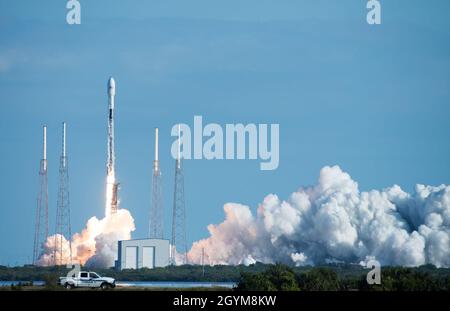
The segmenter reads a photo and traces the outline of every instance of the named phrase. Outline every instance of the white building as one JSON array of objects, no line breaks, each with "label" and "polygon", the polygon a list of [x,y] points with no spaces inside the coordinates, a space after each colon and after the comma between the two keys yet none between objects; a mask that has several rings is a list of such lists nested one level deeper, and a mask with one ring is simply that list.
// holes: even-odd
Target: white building
[{"label": "white building", "polygon": [[117,270],[130,269],[150,268],[151,269],[157,267],[164,267],[169,265],[169,240],[159,239],[136,239],[132,240],[126,240],[118,241],[118,255],[115,266]]}]

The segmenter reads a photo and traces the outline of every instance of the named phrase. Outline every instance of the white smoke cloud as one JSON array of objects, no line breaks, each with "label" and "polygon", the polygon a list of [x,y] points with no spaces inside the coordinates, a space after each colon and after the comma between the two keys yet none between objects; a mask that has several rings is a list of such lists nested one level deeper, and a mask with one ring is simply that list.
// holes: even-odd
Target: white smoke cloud
[{"label": "white smoke cloud", "polygon": [[208,225],[210,237],[194,243],[188,254],[189,262],[201,263],[202,249],[205,249],[205,264],[249,264],[249,259],[269,263],[281,262],[298,265],[338,262],[362,263],[374,258],[386,265],[418,266],[429,263],[441,267],[450,267],[450,186],[442,185],[438,187],[417,185],[414,193],[408,194],[397,185],[381,191],[360,192],[357,183],[337,166],[325,167],[321,170],[317,185],[300,189],[292,194],[288,201],[283,201],[273,194],[267,195],[258,208],[255,216],[248,207],[240,204],[230,203],[224,205],[226,218],[220,225]]},{"label": "white smoke cloud", "polygon": [[[94,267],[99,267],[103,268],[113,266],[117,255],[117,241],[122,240],[127,240],[131,238],[131,232],[135,230],[134,220],[129,211],[125,209],[119,209],[116,213],[108,215],[101,219],[94,217],[90,218],[81,233],[77,233],[73,235],[71,243],[72,255],[72,262]],[[62,257],[62,263],[66,264],[70,262],[70,251],[69,242],[62,236],[63,248],[63,254],[57,253],[54,257],[55,242],[59,243],[61,236],[58,235],[55,240],[55,236],[49,236],[44,246],[44,251],[37,264],[44,266],[53,265],[55,256],[58,265],[60,261]]]}]

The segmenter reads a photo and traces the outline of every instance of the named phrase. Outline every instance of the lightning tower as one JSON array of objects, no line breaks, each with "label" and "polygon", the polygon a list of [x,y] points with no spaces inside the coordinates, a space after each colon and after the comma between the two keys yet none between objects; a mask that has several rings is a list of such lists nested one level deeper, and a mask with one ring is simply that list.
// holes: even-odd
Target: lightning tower
[{"label": "lightning tower", "polygon": [[48,235],[48,186],[47,163],[47,153],[46,155],[47,143],[46,136],[47,128],[45,125],[43,128],[43,157],[40,162],[39,177],[39,190],[37,200],[36,212],[35,219],[35,234],[34,238],[33,259],[33,264],[37,264],[39,258],[43,249],[43,245],[47,239]]},{"label": "lightning tower", "polygon": [[180,144],[180,126],[178,126],[178,143],[177,158],[175,164],[175,178],[172,223],[172,235],[171,239],[170,262],[172,265],[176,265],[176,258],[179,258],[182,264],[187,264],[187,249],[186,234],[185,211],[184,188],[184,175],[182,167]]},{"label": "lightning tower", "polygon": [[[68,263],[72,263],[71,231],[70,216],[69,185],[68,164],[68,160],[66,152],[66,123],[63,121],[62,128],[62,152],[60,157],[59,174],[59,183],[57,203],[56,219],[55,242],[54,254],[53,257],[55,265],[62,265]],[[68,245],[64,244],[64,239],[68,240]]]},{"label": "lightning tower", "polygon": [[108,143],[107,166],[107,171],[106,194],[106,215],[115,214],[118,208],[118,191],[119,185],[116,181],[115,176],[115,162],[114,139],[114,111],[116,87],[114,78],[110,77],[107,85],[108,99]]},{"label": "lightning tower", "polygon": [[152,187],[151,208],[150,212],[149,233],[149,238],[163,239],[164,235],[164,218],[162,188],[162,178],[159,164],[158,151],[159,150],[158,143],[158,127],[155,130],[155,158],[153,168]]}]

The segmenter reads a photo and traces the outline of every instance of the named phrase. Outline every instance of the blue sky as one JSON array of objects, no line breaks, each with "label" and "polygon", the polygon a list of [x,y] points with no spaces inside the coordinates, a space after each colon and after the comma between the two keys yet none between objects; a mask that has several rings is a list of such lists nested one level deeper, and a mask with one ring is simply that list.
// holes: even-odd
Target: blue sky
[{"label": "blue sky", "polygon": [[194,115],[202,115],[205,123],[280,123],[280,167],[274,171],[259,171],[259,161],[186,161],[184,166],[188,233],[189,242],[208,236],[206,225],[223,221],[223,203],[236,202],[256,207],[266,194],[275,193],[284,199],[300,186],[314,184],[322,166],[338,164],[358,182],[361,190],[379,189],[396,184],[411,191],[416,183],[433,184],[450,183],[450,25],[448,1],[382,1],[382,25],[374,27],[366,24],[365,1],[268,0],[166,1],[125,1],[82,0],[82,25],[67,26],[65,1],[0,1],[0,190],[2,201],[0,211],[0,264],[22,264],[31,261],[39,160],[41,156],[41,125],[48,124],[49,151],[50,232],[54,231],[61,121],[67,121],[72,227],[74,232],[81,230],[90,216],[103,216],[106,163],[106,81],[111,74],[116,78],[116,171],[120,182],[122,207],[130,210],[135,218],[137,228],[132,237],[145,237],[148,230],[154,126],[160,127],[161,155],[165,197],[166,233],[168,238],[172,201],[174,162],[170,156],[170,128],[179,121],[192,125]]}]

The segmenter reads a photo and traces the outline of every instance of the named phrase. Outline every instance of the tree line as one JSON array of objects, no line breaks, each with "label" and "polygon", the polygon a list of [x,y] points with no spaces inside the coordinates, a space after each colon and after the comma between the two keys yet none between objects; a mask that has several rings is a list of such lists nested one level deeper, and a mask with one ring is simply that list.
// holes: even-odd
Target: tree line
[{"label": "tree line", "polygon": [[[258,263],[249,266],[231,266],[221,265],[204,267],[197,265],[169,266],[163,268],[116,271],[112,268],[108,269],[91,269],[85,266],[81,269],[95,271],[101,275],[112,277],[119,281],[173,281],[236,282],[238,290],[300,290],[311,291],[366,290],[370,291],[377,290],[392,291],[427,290],[431,291],[444,290],[450,290],[450,268],[439,268],[429,265],[414,268],[396,267],[381,267],[381,285],[367,285],[366,276],[369,270],[359,265],[339,264],[333,264],[322,266],[291,267],[280,264],[273,265]],[[70,269],[64,266],[48,267],[38,267],[30,265],[19,267],[10,267],[0,266],[0,281],[37,281],[56,280],[60,276],[65,276]]]},{"label": "tree line", "polygon": [[329,267],[316,267],[303,272],[297,272],[293,269],[284,265],[279,264],[269,266],[265,271],[256,273],[246,272],[242,273],[236,289],[238,291],[450,291],[450,276],[447,271],[441,274],[431,273],[425,270],[434,270],[430,267],[424,269],[417,268],[389,267],[381,270],[381,284],[368,285],[365,275],[339,275],[336,271]]}]

